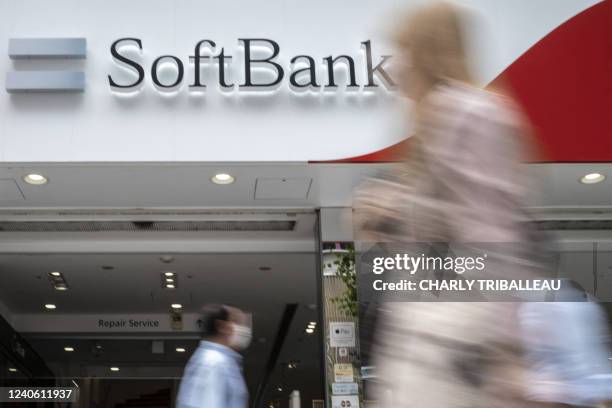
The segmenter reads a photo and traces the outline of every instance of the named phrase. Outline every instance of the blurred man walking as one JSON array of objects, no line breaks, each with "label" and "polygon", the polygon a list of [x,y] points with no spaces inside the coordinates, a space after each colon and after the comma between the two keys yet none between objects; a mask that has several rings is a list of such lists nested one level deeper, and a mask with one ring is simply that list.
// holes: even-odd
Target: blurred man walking
[{"label": "blurred man walking", "polygon": [[176,408],[246,408],[248,403],[248,392],[242,374],[242,356],[238,353],[244,350],[249,346],[251,338],[251,329],[248,316],[239,309],[223,305],[208,305],[203,310],[202,322],[203,332],[203,339],[188,363],[180,386]]}]

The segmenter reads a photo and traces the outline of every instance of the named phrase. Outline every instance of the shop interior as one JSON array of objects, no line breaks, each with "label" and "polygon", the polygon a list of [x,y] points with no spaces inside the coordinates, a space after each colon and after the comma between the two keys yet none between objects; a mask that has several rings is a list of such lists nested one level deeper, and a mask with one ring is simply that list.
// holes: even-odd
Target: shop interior
[{"label": "shop interior", "polygon": [[[3,319],[3,344],[0,348],[0,383],[13,385],[39,383],[74,384],[80,388],[80,407],[101,407],[173,406],[184,367],[200,341],[199,312],[204,304],[213,303],[232,305],[252,314],[253,341],[244,355],[244,372],[252,407],[286,407],[292,391],[298,391],[305,407],[323,398],[322,353],[318,306],[316,214],[312,212],[275,212],[263,214],[208,214],[190,221],[161,219],[150,222],[104,221],[4,222],[1,227],[4,233],[19,236],[36,235],[37,239],[51,241],[65,239],[85,245],[79,252],[28,252],[0,254],[0,301]],[[167,240],[199,251],[159,252],[155,250]],[[113,252],[96,243],[112,236],[123,241],[123,250]]]}]

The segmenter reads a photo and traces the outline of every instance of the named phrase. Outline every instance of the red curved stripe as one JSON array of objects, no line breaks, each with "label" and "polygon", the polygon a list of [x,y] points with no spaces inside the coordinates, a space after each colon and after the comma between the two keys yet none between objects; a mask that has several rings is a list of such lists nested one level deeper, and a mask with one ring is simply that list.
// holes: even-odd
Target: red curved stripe
[{"label": "red curved stripe", "polygon": [[[544,157],[537,161],[554,162],[612,162],[612,0],[606,0],[580,13],[558,27],[539,41],[522,55],[493,81],[490,86],[507,88],[522,108],[529,119],[533,128],[535,138],[544,152]],[[335,163],[358,162],[397,162],[410,144],[409,138],[399,143],[373,153],[355,157],[330,161]]]},{"label": "red curved stripe", "polygon": [[410,138],[407,138],[395,144],[380,150],[370,153],[364,155],[356,156],[349,158],[325,161],[310,161],[310,163],[371,163],[394,162],[398,162],[402,160],[402,158],[406,156],[406,152],[409,148],[410,144]]}]

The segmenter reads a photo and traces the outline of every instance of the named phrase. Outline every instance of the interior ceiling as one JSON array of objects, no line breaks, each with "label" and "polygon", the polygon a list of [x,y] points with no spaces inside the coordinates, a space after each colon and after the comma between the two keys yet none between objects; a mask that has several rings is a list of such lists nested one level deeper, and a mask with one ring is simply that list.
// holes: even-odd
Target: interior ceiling
[{"label": "interior ceiling", "polygon": [[[392,166],[388,164],[356,164],[258,163],[82,163],[67,164],[22,163],[5,163],[0,165],[0,181],[3,180],[3,193],[0,197],[0,208],[199,208],[306,208],[351,206],[353,190],[364,178]],[[558,163],[554,164],[530,164],[527,169],[533,182],[534,197],[532,202],[534,206],[563,208],[588,207],[610,207],[612,203],[612,163]],[[578,181],[582,175],[596,171],[608,175],[608,181],[595,185],[582,185]],[[24,182],[22,178],[32,172],[44,174],[49,180],[48,184],[34,187]],[[215,185],[209,179],[218,172],[231,173],[236,181],[230,185]]]},{"label": "interior ceiling", "polygon": [[[176,254],[172,263],[168,264],[161,262],[159,254],[0,254],[0,299],[12,313],[41,313],[44,303],[56,303],[58,313],[167,313],[172,303],[182,303],[184,313],[197,313],[205,303],[230,303],[254,312],[255,319],[282,308],[287,303],[316,304],[316,259],[314,253],[235,253],[231,254],[203,253],[199,254]],[[53,271],[60,271],[68,281],[69,291],[55,291],[46,275]],[[177,273],[179,285],[175,290],[162,289],[161,274],[164,270]],[[111,266],[113,270],[106,270],[102,267]]]}]

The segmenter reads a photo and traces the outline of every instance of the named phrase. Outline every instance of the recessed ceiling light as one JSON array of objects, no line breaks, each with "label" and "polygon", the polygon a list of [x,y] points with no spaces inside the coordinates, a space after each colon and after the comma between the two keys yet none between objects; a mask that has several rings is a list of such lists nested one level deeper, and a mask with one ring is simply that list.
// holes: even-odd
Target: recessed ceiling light
[{"label": "recessed ceiling light", "polygon": [[177,303],[176,304],[172,304],[171,307],[174,309],[181,309],[182,307],[182,305]]},{"label": "recessed ceiling light", "polygon": [[174,279],[172,278],[166,278],[165,281],[169,283],[173,283],[174,281]]},{"label": "recessed ceiling light", "polygon": [[49,274],[52,276],[57,277],[61,276],[61,273],[59,272],[50,272]]},{"label": "recessed ceiling light", "polygon": [[110,371],[116,372],[120,371],[120,368],[118,367],[110,367]]},{"label": "recessed ceiling light", "polygon": [[313,328],[308,328],[304,330],[307,332],[305,333],[311,334],[315,331],[314,330]]},{"label": "recessed ceiling light", "polygon": [[170,277],[174,276],[174,272],[164,272],[164,274],[166,277]]},{"label": "recessed ceiling light", "polygon": [[170,263],[174,261],[174,257],[170,255],[165,255],[160,257],[160,261],[164,263]]},{"label": "recessed ceiling light", "polygon": [[8,369],[9,372],[13,372],[13,373],[18,371],[16,368],[10,367]]},{"label": "recessed ceiling light", "polygon": [[606,176],[600,173],[594,172],[595,173],[590,173],[585,175],[581,177],[580,182],[584,184],[594,184],[599,183],[605,180]]},{"label": "recessed ceiling light", "polygon": [[69,346],[65,347],[64,346],[64,351],[69,352],[73,352],[74,350],[74,348]]},{"label": "recessed ceiling light", "polygon": [[53,310],[56,309],[56,305],[54,304],[45,304],[44,307],[49,310]]},{"label": "recessed ceiling light", "polygon": [[211,180],[213,183],[222,185],[229,184],[233,183],[235,179],[234,178],[234,177],[229,174],[225,173],[219,173],[212,177]]},{"label": "recessed ceiling light", "polygon": [[47,178],[40,174],[36,174],[32,173],[34,174],[29,174],[24,177],[23,179],[26,183],[34,185],[42,185],[48,182]]},{"label": "recessed ceiling light", "polygon": [[186,351],[186,349],[182,347],[178,347],[174,350],[176,350],[176,352],[182,353]]},{"label": "recessed ceiling light", "polygon": [[317,323],[313,321],[311,321],[310,323],[309,321],[309,326],[316,326]]},{"label": "recessed ceiling light", "polygon": [[55,289],[59,291],[64,291],[68,289],[69,288],[65,285],[61,284],[55,286]]},{"label": "recessed ceiling light", "polygon": [[173,284],[168,284],[167,283],[166,288],[170,289],[174,289],[175,287],[175,285]]},{"label": "recessed ceiling light", "polygon": [[283,388],[279,386],[278,388],[277,386],[277,391],[282,392],[283,390]]}]

